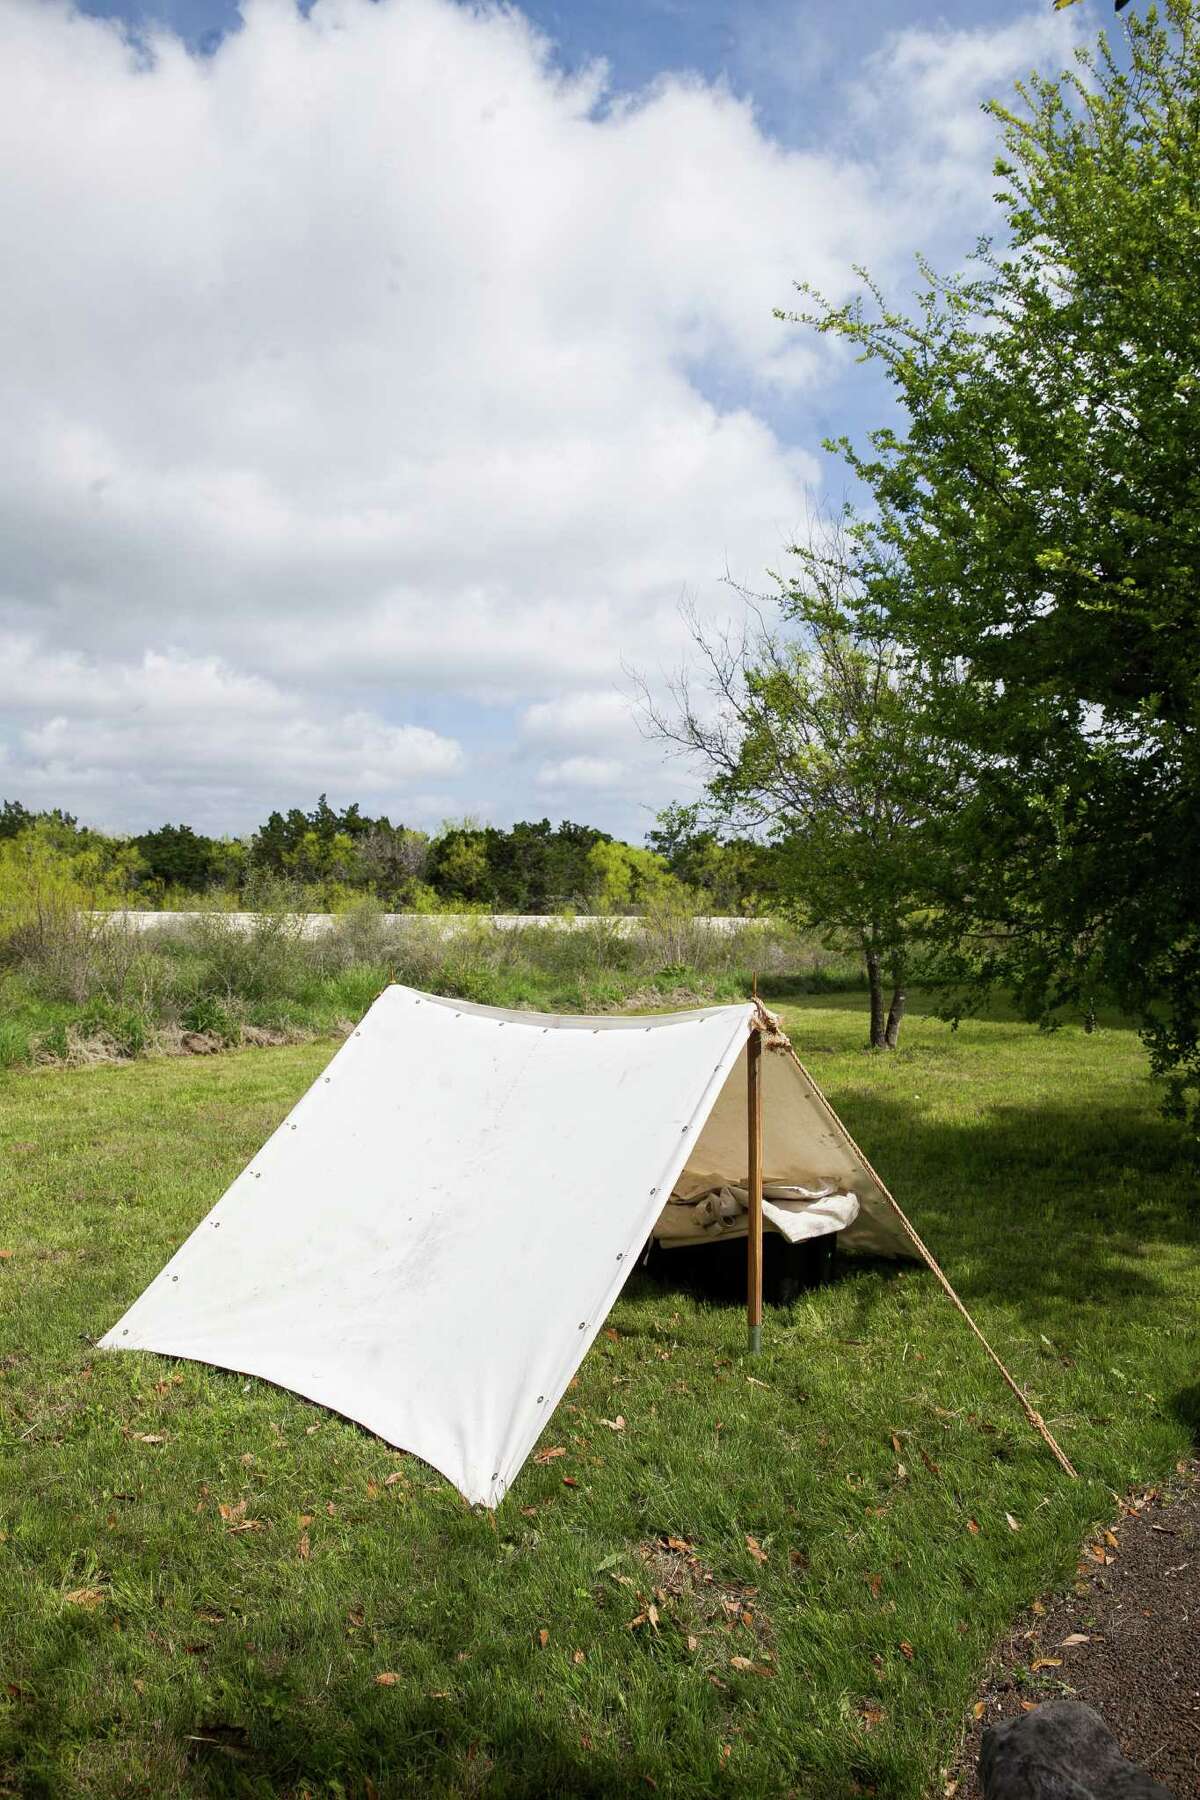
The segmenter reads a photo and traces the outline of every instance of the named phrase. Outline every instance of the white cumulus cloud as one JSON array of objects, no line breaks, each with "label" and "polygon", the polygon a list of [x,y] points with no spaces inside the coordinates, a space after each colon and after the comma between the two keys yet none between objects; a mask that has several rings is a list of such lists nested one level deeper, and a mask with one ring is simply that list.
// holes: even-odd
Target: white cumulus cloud
[{"label": "white cumulus cloud", "polygon": [[723,87],[668,74],[636,97],[608,94],[600,68],[567,79],[519,11],[427,0],[246,0],[242,26],[210,57],[192,56],[166,31],[139,45],[61,0],[6,0],[0,11],[0,233],[9,249],[0,297],[0,609],[12,656],[0,745],[5,790],[134,829],[185,813],[210,828],[244,828],[274,804],[362,798],[398,817],[475,809],[516,816],[547,795],[613,829],[640,830],[645,795],[666,799],[680,780],[637,741],[614,693],[623,664],[670,667],[681,653],[680,594],[725,612],[724,569],[753,582],[794,531],[820,467],[805,412],[839,375],[839,361],[771,316],[800,277],[842,296],[859,261],[890,272],[928,233],[931,202],[953,213],[986,189],[986,147],[971,121],[979,90],[1011,73],[1024,29],[1032,55],[1068,41],[1026,21],[993,35],[927,31],[896,39],[860,72],[844,109],[869,125],[786,149]]}]

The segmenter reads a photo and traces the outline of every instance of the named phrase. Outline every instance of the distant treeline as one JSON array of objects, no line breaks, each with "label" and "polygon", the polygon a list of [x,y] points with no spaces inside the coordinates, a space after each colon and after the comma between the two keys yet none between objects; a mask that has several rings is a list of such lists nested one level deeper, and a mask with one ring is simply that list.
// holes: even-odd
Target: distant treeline
[{"label": "distant treeline", "polygon": [[249,905],[269,890],[293,889],[308,907],[336,909],[369,895],[391,910],[432,910],[455,906],[534,915],[572,907],[615,912],[640,910],[659,901],[680,900],[723,915],[755,912],[770,892],[770,856],[750,841],[723,842],[699,825],[695,809],[673,806],[660,815],[644,847],[633,846],[591,826],[545,819],[503,829],[469,820],[447,823],[432,833],[368,815],[355,803],[338,812],[322,794],[313,810],[274,811],[258,829],[243,837],[210,837],[181,822],[124,838],[96,831],[61,809],[36,812],[8,799],[0,807],[0,841],[34,835],[92,877],[109,901],[122,892],[136,905],[178,904],[189,896],[218,896]]}]

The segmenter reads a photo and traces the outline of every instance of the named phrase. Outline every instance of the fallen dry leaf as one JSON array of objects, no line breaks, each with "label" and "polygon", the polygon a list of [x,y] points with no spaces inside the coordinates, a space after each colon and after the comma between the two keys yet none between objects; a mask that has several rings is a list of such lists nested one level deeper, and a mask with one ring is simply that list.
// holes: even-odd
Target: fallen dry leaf
[{"label": "fallen dry leaf", "polygon": [[161,1434],[149,1433],[132,1433],[135,1442],[136,1441],[152,1445],[160,1445],[166,1441],[165,1436]]},{"label": "fallen dry leaf", "polygon": [[1034,1701],[1022,1700],[1021,1705],[1022,1710],[1026,1712],[1030,1712],[1037,1710],[1039,1703]]},{"label": "fallen dry leaf", "polygon": [[1035,1659],[1030,1665],[1031,1673],[1046,1668],[1056,1668],[1062,1666],[1062,1658],[1042,1656]]},{"label": "fallen dry leaf", "polygon": [[578,1488],[579,1483],[576,1478],[569,1476],[562,1477],[562,1485],[573,1489]]},{"label": "fallen dry leaf", "polygon": [[299,1515],[298,1523],[301,1530],[305,1530],[313,1523],[313,1515],[307,1513]]},{"label": "fallen dry leaf", "polygon": [[893,1432],[890,1440],[894,1452],[897,1457],[900,1457],[902,1450],[902,1446],[900,1438]]},{"label": "fallen dry leaf", "polygon": [[1114,1548],[1119,1548],[1119,1541],[1116,1535],[1109,1529],[1105,1529],[1104,1534],[1105,1542]]},{"label": "fallen dry leaf", "polygon": [[298,1555],[301,1560],[309,1560],[310,1556],[310,1540],[308,1532],[304,1531],[300,1536],[298,1546]]},{"label": "fallen dry leaf", "polygon": [[1046,1612],[1046,1607],[1041,1601],[1035,1600],[1031,1605],[1031,1609],[1037,1616],[1044,1616]]},{"label": "fallen dry leaf", "polygon": [[572,1662],[577,1665],[583,1664],[586,1660],[585,1653],[582,1649],[576,1649],[572,1655]]},{"label": "fallen dry leaf", "polygon": [[84,1587],[70,1592],[65,1595],[66,1602],[89,1610],[94,1609],[103,1603],[105,1596],[101,1589]]},{"label": "fallen dry leaf", "polygon": [[406,1481],[406,1477],[402,1471],[394,1471],[386,1477],[383,1486],[390,1487],[398,1483]]},{"label": "fallen dry leaf", "polygon": [[973,1517],[968,1519],[967,1524],[968,1531],[973,1535],[978,1535],[980,1532],[980,1527],[977,1521]]},{"label": "fallen dry leaf", "polygon": [[936,1475],[940,1473],[940,1466],[926,1451],[923,1447],[919,1447],[919,1451],[923,1464],[929,1472]]},{"label": "fallen dry leaf", "polygon": [[614,1328],[605,1328],[603,1335],[611,1341],[616,1342],[620,1341],[620,1332]]},{"label": "fallen dry leaf", "polygon": [[550,1634],[547,1628],[543,1627],[538,1630],[537,1637],[540,1647],[544,1648],[549,1644]]},{"label": "fallen dry leaf", "polygon": [[649,1604],[646,1609],[646,1617],[652,1628],[657,1632],[659,1621],[659,1615],[657,1607],[653,1604]]},{"label": "fallen dry leaf", "polygon": [[329,1517],[336,1517],[336,1509],[334,1503],[331,1501],[326,1504],[326,1512]]},{"label": "fallen dry leaf", "polygon": [[907,1661],[912,1662],[914,1658],[914,1649],[911,1643],[907,1640],[901,1640],[899,1646],[902,1655]]},{"label": "fallen dry leaf", "polygon": [[556,1459],[565,1457],[567,1453],[565,1447],[549,1447],[536,1453],[533,1459],[535,1464],[544,1465]]},{"label": "fallen dry leaf", "polygon": [[982,1719],[986,1709],[985,1702],[981,1700],[975,1703],[972,1710],[974,1719],[977,1721]]},{"label": "fallen dry leaf", "polygon": [[647,1623],[647,1616],[645,1612],[641,1612],[626,1624],[626,1629],[631,1631],[636,1629]]},{"label": "fallen dry leaf", "polygon": [[1089,1643],[1091,1640],[1089,1635],[1077,1632],[1068,1635],[1061,1643],[1060,1647],[1069,1647]]},{"label": "fallen dry leaf", "polygon": [[883,1706],[877,1701],[869,1700],[861,1703],[859,1707],[859,1715],[865,1728],[869,1730],[882,1723],[886,1715]]},{"label": "fallen dry leaf", "polygon": [[687,1540],[672,1536],[667,1536],[663,1541],[668,1549],[681,1553],[688,1553],[694,1549],[694,1544]]},{"label": "fallen dry leaf", "polygon": [[244,1517],[247,1507],[247,1500],[244,1498],[235,1505],[219,1503],[219,1513],[221,1518],[228,1523]]},{"label": "fallen dry leaf", "polygon": [[0,1260],[7,1260],[12,1259],[14,1252],[9,1249],[2,1249],[0,1252]]},{"label": "fallen dry leaf", "polygon": [[719,1757],[722,1766],[728,1761],[732,1753],[732,1745],[727,1742],[720,1745]]},{"label": "fallen dry leaf", "polygon": [[769,1556],[755,1537],[747,1535],[745,1540],[747,1549],[754,1560],[761,1564],[765,1564]]},{"label": "fallen dry leaf", "polygon": [[735,1668],[742,1671],[749,1671],[753,1669],[753,1660],[743,1655],[735,1655],[730,1658],[730,1665]]},{"label": "fallen dry leaf", "polygon": [[769,1384],[757,1378],[748,1375],[746,1378],[748,1384],[769,1390]]},{"label": "fallen dry leaf", "polygon": [[686,1647],[689,1652],[695,1652],[699,1647],[699,1639],[693,1635],[689,1635],[686,1639]]},{"label": "fallen dry leaf", "polygon": [[878,1599],[879,1597],[882,1585],[882,1575],[877,1573],[866,1574],[864,1578],[871,1592],[873,1598]]},{"label": "fallen dry leaf", "polygon": [[1020,1524],[1010,1512],[1005,1512],[1005,1518],[1010,1530],[1014,1532],[1019,1532],[1021,1528]]},{"label": "fallen dry leaf", "polygon": [[376,1675],[374,1684],[385,1687],[391,1687],[397,1685],[399,1681],[399,1677],[396,1673],[390,1672],[383,1672]]},{"label": "fallen dry leaf", "polygon": [[624,1417],[618,1414],[615,1420],[611,1420],[604,1418],[600,1420],[600,1423],[615,1432],[624,1432],[626,1428],[626,1423]]}]

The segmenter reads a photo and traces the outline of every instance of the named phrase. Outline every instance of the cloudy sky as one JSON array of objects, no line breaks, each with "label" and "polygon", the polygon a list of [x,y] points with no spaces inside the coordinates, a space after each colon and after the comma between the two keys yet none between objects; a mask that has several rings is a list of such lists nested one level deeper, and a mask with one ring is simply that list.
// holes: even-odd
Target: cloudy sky
[{"label": "cloudy sky", "polygon": [[780,566],[813,498],[841,498],[846,480],[821,439],[883,418],[889,401],[871,373],[771,315],[803,279],[844,298],[860,262],[902,294],[918,248],[952,267],[990,222],[992,132],[978,105],[1035,64],[1057,69],[1096,10],[956,0],[951,22],[920,0],[540,0],[503,10],[451,0],[283,0],[4,0],[0,8],[0,234],[0,794],[133,831],[180,817],[212,832],[247,830],[271,808],[329,798],[430,828],[446,816],[577,818],[640,840],[657,807],[688,790],[687,773],[638,736],[622,666],[657,677],[682,655],[681,597],[716,617],[731,606],[725,572],[753,587]]}]

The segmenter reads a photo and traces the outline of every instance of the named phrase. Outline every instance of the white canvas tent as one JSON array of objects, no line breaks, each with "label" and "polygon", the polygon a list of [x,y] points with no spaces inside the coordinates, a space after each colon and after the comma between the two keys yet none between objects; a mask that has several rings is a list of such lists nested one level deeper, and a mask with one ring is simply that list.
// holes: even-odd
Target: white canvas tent
[{"label": "white canvas tent", "polygon": [[[763,1179],[854,1199],[858,1210],[842,1234],[848,1249],[931,1258],[761,1006],[746,1004],[647,1018],[554,1017],[473,1006],[393,985],[385,990],[313,1086],[142,1295],[101,1341],[102,1348],[157,1351],[259,1376],[338,1411],[435,1466],[471,1501],[496,1506],[511,1485],[668,1205],[753,1177],[747,1134],[747,1069],[761,1062]],[[780,1217],[815,1203],[783,1199]]]}]

